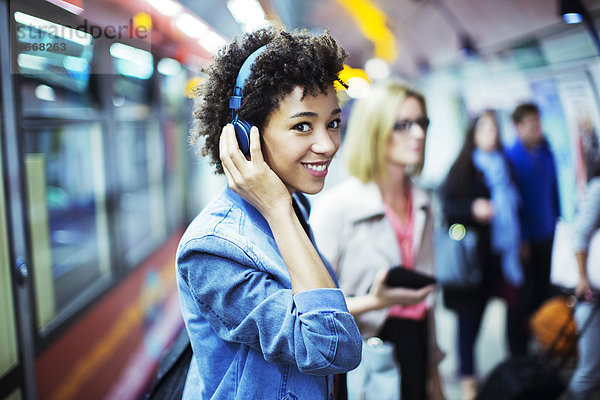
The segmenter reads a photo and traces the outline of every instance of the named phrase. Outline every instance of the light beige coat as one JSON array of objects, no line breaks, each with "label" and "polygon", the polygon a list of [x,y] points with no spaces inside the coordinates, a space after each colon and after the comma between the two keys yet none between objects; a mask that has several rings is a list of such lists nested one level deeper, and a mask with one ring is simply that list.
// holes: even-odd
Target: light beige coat
[{"label": "light beige coat", "polygon": [[[379,269],[402,265],[401,255],[396,236],[390,221],[386,218],[380,190],[375,183],[365,184],[354,178],[350,178],[322,194],[316,201],[312,209],[310,221],[319,250],[330,263],[336,272],[340,287],[347,297],[366,295]],[[412,192],[414,231],[413,238],[413,250],[415,254],[414,266],[416,270],[433,275],[434,258],[433,253],[433,224],[429,196],[417,186],[413,184]],[[354,317],[363,337],[376,336],[383,326],[388,314],[388,308],[363,313]],[[436,365],[441,357],[436,345],[433,317],[433,312],[428,312],[431,364]],[[433,295],[427,299],[430,310],[433,304]]]}]

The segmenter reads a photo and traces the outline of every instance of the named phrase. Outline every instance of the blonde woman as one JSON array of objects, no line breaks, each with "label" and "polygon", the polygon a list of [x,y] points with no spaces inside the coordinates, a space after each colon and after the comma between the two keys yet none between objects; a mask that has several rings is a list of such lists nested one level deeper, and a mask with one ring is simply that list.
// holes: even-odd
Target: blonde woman
[{"label": "blonde woman", "polygon": [[395,352],[402,376],[401,387],[402,398],[414,400],[443,398],[437,370],[440,352],[436,346],[431,296],[435,286],[429,285],[419,289],[389,287],[384,283],[389,268],[400,265],[429,275],[433,274],[432,218],[428,195],[411,180],[423,168],[426,134],[429,123],[424,96],[395,80],[374,84],[367,96],[359,99],[353,107],[349,121],[344,146],[351,178],[323,194],[313,209],[311,221],[319,249],[332,265],[338,276],[340,287],[346,296],[349,310],[354,316],[363,337],[375,336],[395,344]]}]

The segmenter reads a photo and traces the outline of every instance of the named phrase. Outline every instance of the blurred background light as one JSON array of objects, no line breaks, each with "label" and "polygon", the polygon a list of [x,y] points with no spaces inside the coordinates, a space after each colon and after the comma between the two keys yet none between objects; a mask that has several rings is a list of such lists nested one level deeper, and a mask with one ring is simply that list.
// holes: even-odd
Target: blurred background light
[{"label": "blurred background light", "polygon": [[44,101],[55,101],[56,98],[55,95],[53,88],[47,85],[43,84],[37,86],[35,90],[35,94],[36,98],[37,98]]},{"label": "blurred background light", "polygon": [[174,59],[170,58],[163,58],[158,62],[157,67],[158,72],[164,75],[175,75],[181,71],[181,64]]},{"label": "blurred background light", "polygon": [[227,3],[227,7],[234,18],[245,32],[250,32],[259,28],[267,24],[266,16],[264,11],[260,4],[257,0],[229,0]]},{"label": "blurred background light", "polygon": [[170,0],[148,0],[146,1],[160,13],[166,16],[174,16],[178,14],[183,11],[183,7],[178,3],[174,1]]},{"label": "blurred background light", "polygon": [[367,60],[365,64],[365,71],[369,78],[373,80],[379,80],[387,78],[390,74],[390,68],[387,62],[382,59],[378,58],[372,58]]}]

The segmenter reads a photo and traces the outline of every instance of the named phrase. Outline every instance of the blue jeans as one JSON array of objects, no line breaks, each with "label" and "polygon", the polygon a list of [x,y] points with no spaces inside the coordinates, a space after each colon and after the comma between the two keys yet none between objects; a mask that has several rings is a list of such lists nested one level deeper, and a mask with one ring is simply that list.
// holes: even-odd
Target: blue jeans
[{"label": "blue jeans", "polygon": [[590,322],[583,334],[579,339],[578,345],[579,357],[578,364],[569,384],[569,391],[572,399],[580,400],[588,399],[594,388],[600,385],[600,311],[597,304],[586,302],[582,302],[577,305],[575,313],[576,320],[579,330],[591,316]]}]

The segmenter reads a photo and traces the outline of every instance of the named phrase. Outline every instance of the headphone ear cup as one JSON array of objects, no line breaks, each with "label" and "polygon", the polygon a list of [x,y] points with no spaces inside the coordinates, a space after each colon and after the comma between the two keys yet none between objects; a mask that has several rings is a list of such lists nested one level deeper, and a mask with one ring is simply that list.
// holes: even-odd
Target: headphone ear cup
[{"label": "headphone ear cup", "polygon": [[249,155],[249,148],[250,136],[251,124],[244,120],[238,120],[231,123],[235,126],[234,127],[239,147],[243,154],[247,156]]}]

